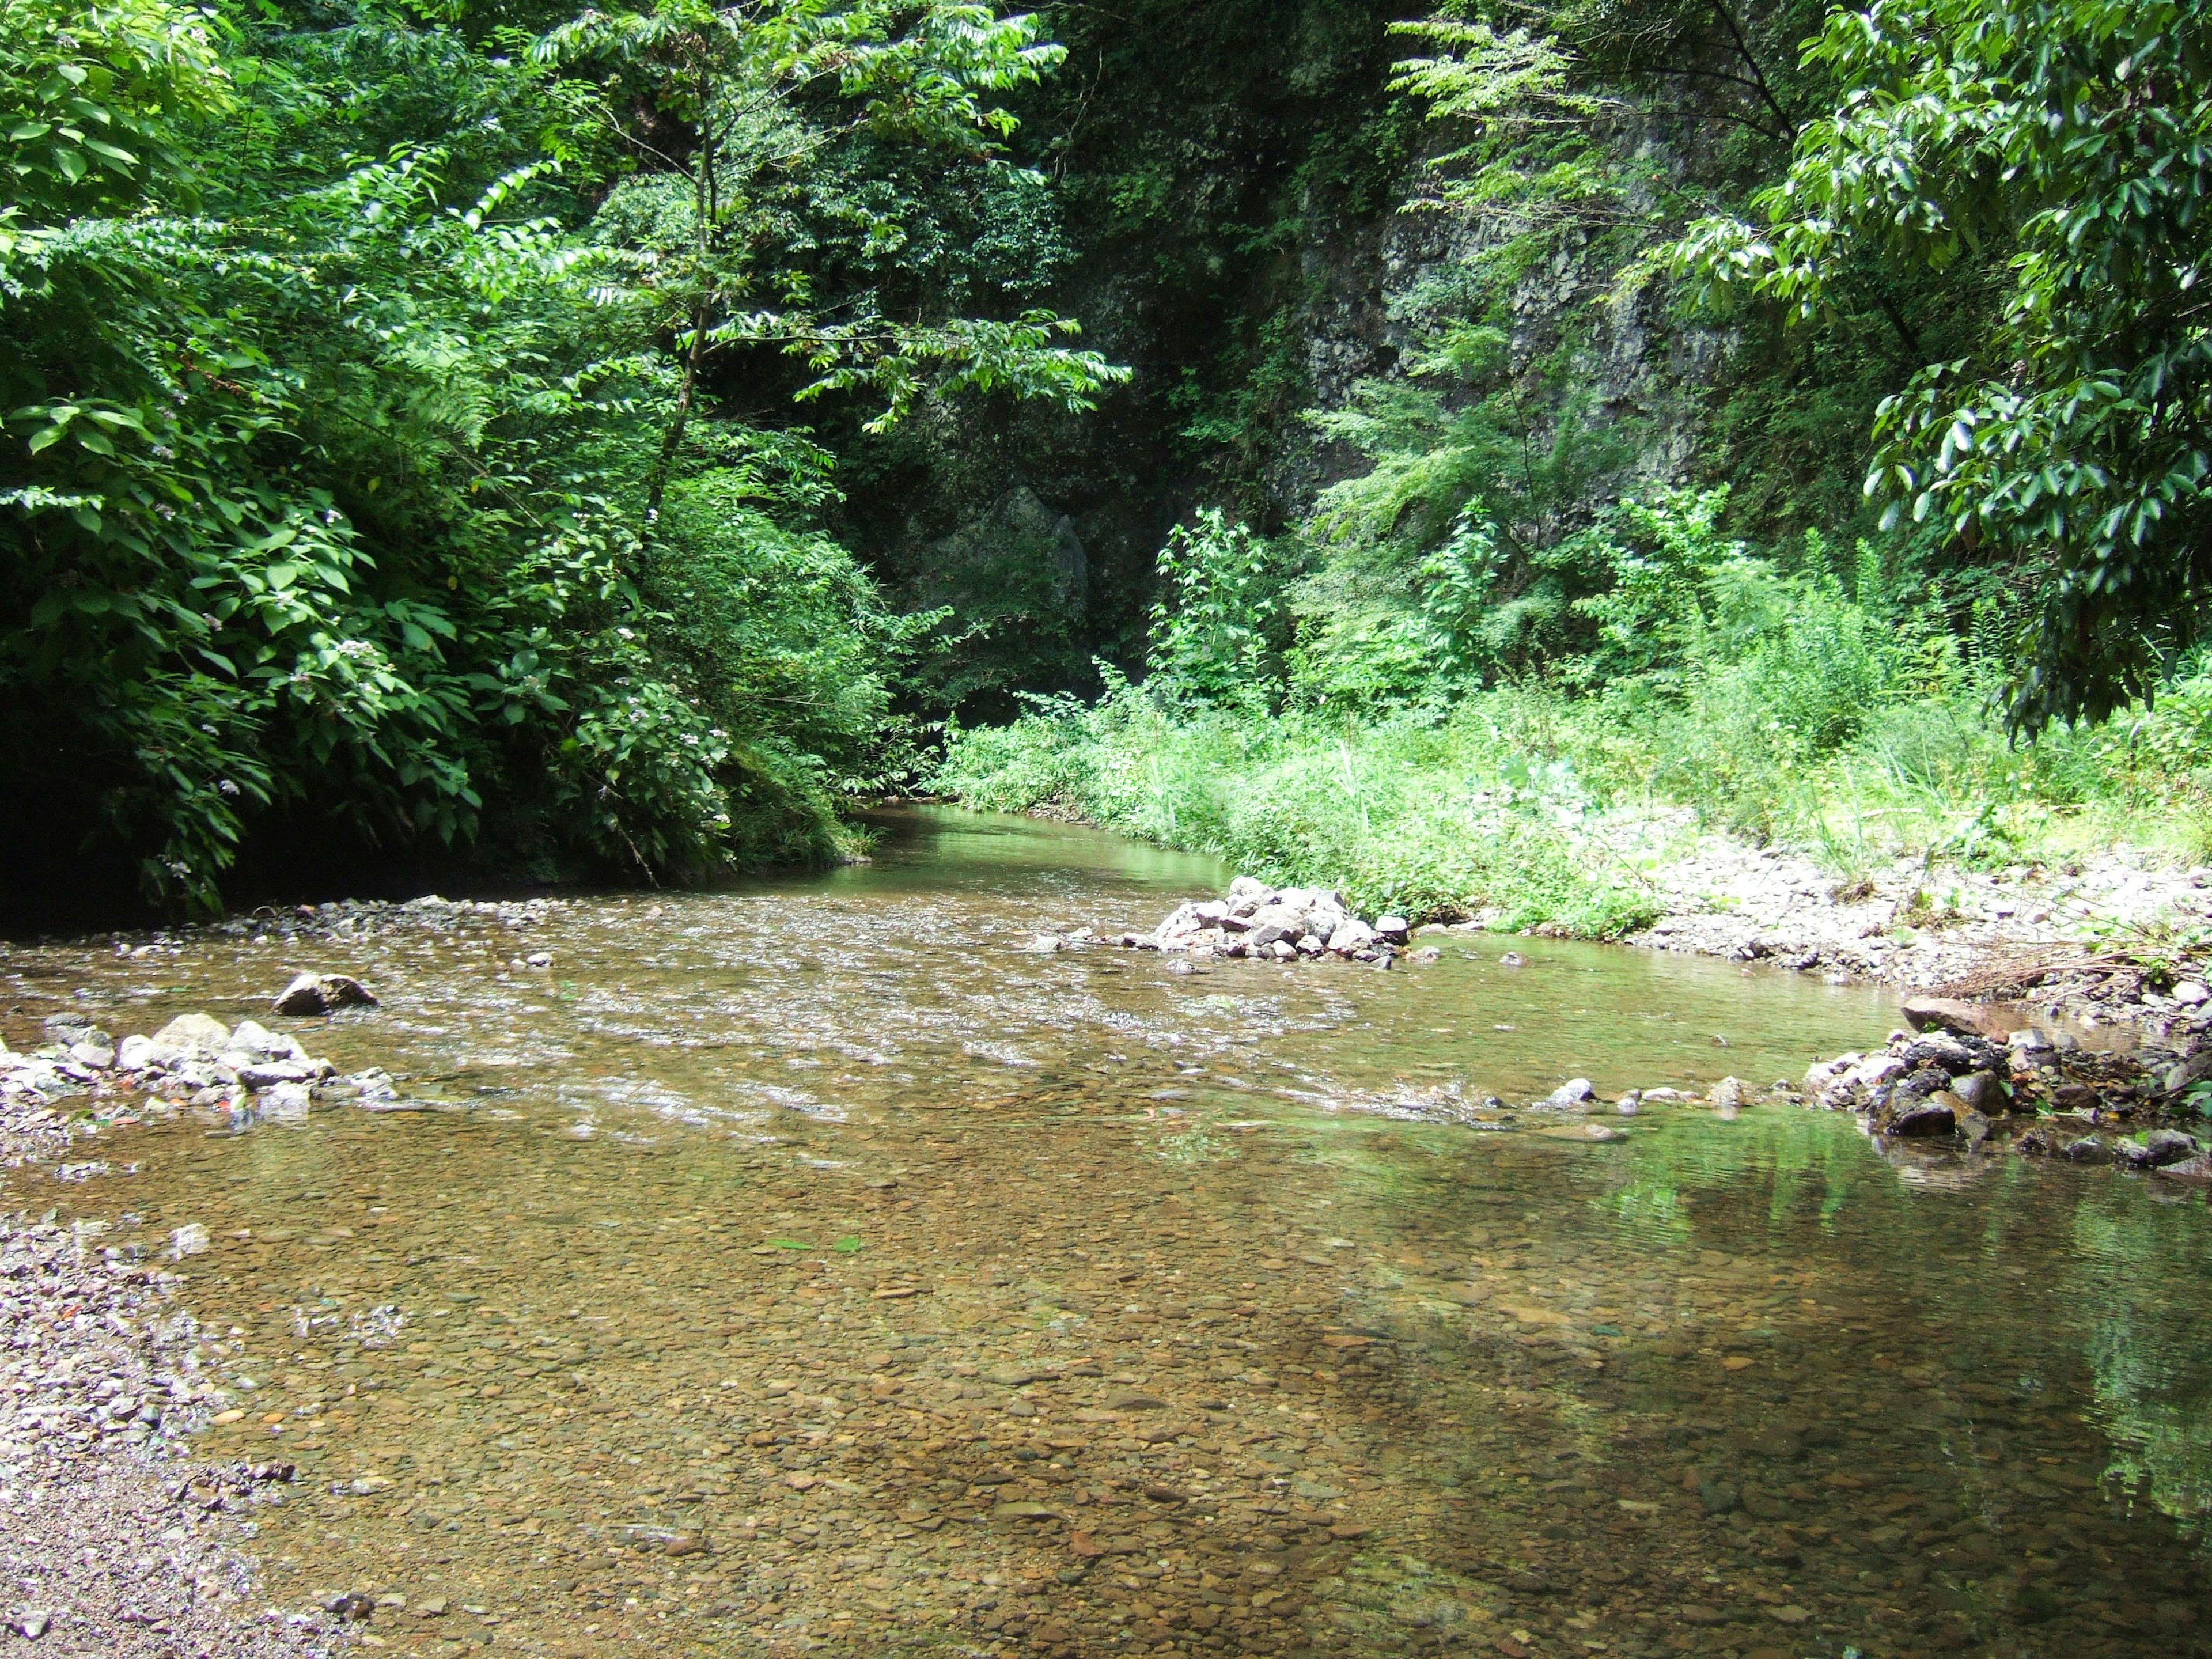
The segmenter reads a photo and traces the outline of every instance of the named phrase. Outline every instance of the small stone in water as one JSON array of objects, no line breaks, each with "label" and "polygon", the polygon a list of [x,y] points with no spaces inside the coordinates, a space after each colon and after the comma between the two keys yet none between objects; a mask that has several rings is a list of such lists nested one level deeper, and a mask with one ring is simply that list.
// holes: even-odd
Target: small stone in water
[{"label": "small stone in water", "polygon": [[[295,978],[272,1005],[275,1012],[298,1017],[319,1016],[345,1006],[380,1006],[379,1000],[364,984],[347,975],[301,974]],[[160,1036],[167,1040],[170,1033],[166,1030]]]}]

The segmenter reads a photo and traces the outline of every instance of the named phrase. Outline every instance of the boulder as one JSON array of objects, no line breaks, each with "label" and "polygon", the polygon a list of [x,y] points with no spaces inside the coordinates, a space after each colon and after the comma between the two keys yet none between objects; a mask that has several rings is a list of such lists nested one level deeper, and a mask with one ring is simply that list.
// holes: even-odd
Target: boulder
[{"label": "boulder", "polygon": [[1723,1109],[1741,1109],[1747,1098],[1747,1088],[1741,1079],[1731,1076],[1724,1078],[1710,1091],[1706,1097],[1708,1104]]},{"label": "boulder", "polygon": [[1155,936],[1164,941],[1193,934],[1207,924],[1200,916],[1199,905],[1187,902],[1170,914],[1155,929]]},{"label": "boulder", "polygon": [[1377,918],[1372,927],[1376,937],[1389,943],[1402,945],[1409,941],[1410,927],[1406,918],[1395,915],[1384,915]]},{"label": "boulder", "polygon": [[1884,1132],[1893,1137],[1928,1137],[1954,1134],[1958,1129],[1960,1103],[1949,1092],[1940,1091],[1926,1097],[1903,1101],[1890,1118]]},{"label": "boulder", "polygon": [[2197,1082],[2212,1076],[2212,1045],[2209,1045],[2170,1066],[2160,1079],[2164,1091],[2170,1094],[2179,1094]]},{"label": "boulder", "polygon": [[2179,1164],[2197,1157],[2201,1149],[2194,1138],[2182,1132],[2159,1127],[2138,1137],[2121,1140],[2112,1147],[2115,1161],[2129,1168],[2156,1169]]},{"label": "boulder", "polygon": [[304,1060],[307,1056],[298,1040],[289,1035],[273,1032],[252,1019],[240,1022],[230,1035],[227,1048],[258,1060]]},{"label": "boulder", "polygon": [[281,1082],[259,1094],[255,1103],[256,1115],[264,1121],[283,1124],[298,1124],[306,1122],[310,1114],[312,1100],[309,1090],[302,1082]]},{"label": "boulder", "polygon": [[1328,937],[1327,946],[1332,951],[1347,955],[1369,947],[1376,941],[1378,931],[1353,917],[1341,924]]},{"label": "boulder", "polygon": [[2110,1146],[2098,1137],[2092,1135],[2075,1139],[2060,1148],[2059,1156],[2069,1161],[2079,1164],[2102,1164],[2111,1162],[2113,1155]]},{"label": "boulder", "polygon": [[42,1022],[43,1032],[48,1042],[71,1053],[80,1047],[113,1048],[113,1040],[86,1015],[72,1011],[47,1017]]},{"label": "boulder", "polygon": [[157,1048],[179,1055],[195,1053],[213,1055],[230,1045],[230,1029],[206,1014],[192,1013],[176,1017],[153,1036],[152,1042]]},{"label": "boulder", "polygon": [[1965,1103],[1977,1111],[1984,1113],[2002,1112],[2010,1109],[2012,1103],[2008,1087],[1994,1072],[1982,1070],[1954,1079],[1953,1091]]},{"label": "boulder", "polygon": [[276,1013],[297,1017],[321,1015],[348,1006],[379,1006],[379,1000],[365,985],[347,975],[302,974],[295,978],[272,1005]]},{"label": "boulder", "polygon": [[1558,1109],[1586,1105],[1595,1097],[1595,1091],[1588,1079],[1576,1078],[1565,1083],[1546,1097],[1543,1104]]},{"label": "boulder", "polygon": [[2191,1158],[2170,1164],[2156,1167],[2155,1172],[2163,1178],[2202,1182],[2212,1182],[2212,1154],[2200,1153]]},{"label": "boulder", "polygon": [[118,1065],[125,1071],[138,1072],[167,1064],[173,1051],[167,1050],[151,1036],[141,1035],[125,1036],[118,1049]]}]

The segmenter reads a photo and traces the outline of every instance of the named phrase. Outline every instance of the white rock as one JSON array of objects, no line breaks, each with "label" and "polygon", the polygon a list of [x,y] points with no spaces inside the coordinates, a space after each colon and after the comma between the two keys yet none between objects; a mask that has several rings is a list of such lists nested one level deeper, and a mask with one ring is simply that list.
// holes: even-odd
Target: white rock
[{"label": "white rock", "polygon": [[172,1233],[169,1253],[172,1258],[179,1261],[207,1251],[211,1244],[209,1231],[205,1224],[191,1222],[178,1228]]},{"label": "white rock", "polygon": [[312,1105],[311,1096],[306,1085],[296,1082],[279,1083],[260,1093],[257,1098],[256,1114],[265,1121],[289,1125],[304,1123],[308,1118]]},{"label": "white rock", "polygon": [[2183,1006],[2194,1007],[2203,1004],[2212,998],[2212,992],[2202,981],[2185,981],[2178,983],[2172,988],[2172,997],[2175,1002]]},{"label": "white rock", "polygon": [[1883,1054],[1863,1062],[1847,1080],[1855,1086],[1869,1090],[1875,1089],[1901,1075],[1909,1068],[1899,1056]]},{"label": "white rock", "polygon": [[231,1050],[241,1051],[256,1059],[270,1060],[299,1060],[306,1058],[305,1051],[296,1039],[289,1035],[272,1031],[249,1018],[240,1023],[231,1035],[228,1046]]},{"label": "white rock", "polygon": [[213,1055],[230,1045],[230,1029],[206,1014],[192,1013],[175,1018],[154,1036],[154,1042],[179,1054],[195,1052]]},{"label": "white rock", "polygon": [[1370,945],[1376,939],[1376,931],[1354,917],[1340,925],[1327,939],[1327,946],[1332,951],[1347,955]]}]

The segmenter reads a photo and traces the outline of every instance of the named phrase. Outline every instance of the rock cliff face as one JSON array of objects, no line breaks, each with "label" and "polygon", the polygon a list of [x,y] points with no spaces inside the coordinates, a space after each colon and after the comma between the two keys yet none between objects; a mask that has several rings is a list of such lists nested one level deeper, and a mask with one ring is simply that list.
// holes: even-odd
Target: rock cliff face
[{"label": "rock cliff face", "polygon": [[[1729,356],[1725,335],[1680,324],[1662,285],[1621,280],[1656,206],[1671,212],[1726,172],[1700,108],[1646,92],[1607,105],[1595,148],[1625,196],[1581,226],[1548,230],[1540,259],[1506,247],[1526,226],[1437,206],[1438,160],[1468,137],[1425,120],[1422,105],[1390,89],[1393,61],[1414,48],[1387,31],[1386,9],[1236,0],[1194,11],[1140,0],[1125,15],[1083,14],[1054,20],[1083,73],[1044,88],[1018,141],[1052,178],[1073,256],[1051,298],[1084,322],[1085,343],[1134,370],[1133,380],[1080,417],[1002,404],[934,409],[878,448],[876,470],[851,486],[851,538],[911,605],[957,604],[997,630],[960,659],[969,680],[1083,686],[1095,654],[1131,664],[1140,657],[1154,556],[1170,525],[1214,505],[1273,535],[1302,521],[1323,489],[1367,470],[1369,459],[1316,428],[1314,416],[1351,406],[1364,382],[1405,380],[1445,326],[1483,320],[1492,255],[1517,265],[1503,311],[1503,375],[1533,450],[1548,445],[1562,405],[1609,447],[1605,465],[1555,507],[1560,527],[1628,489],[1689,481],[1707,399]],[[1447,413],[1488,393],[1428,376]]]},{"label": "rock cliff face", "polygon": [[[1729,342],[1727,333],[1672,318],[1662,284],[1625,281],[1622,248],[1594,228],[1568,231],[1547,258],[1529,265],[1512,285],[1505,354],[1515,373],[1533,380],[1539,404],[1548,389],[1572,388],[1591,419],[1632,433],[1630,462],[1592,492],[1592,506],[1638,485],[1686,483],[1697,445],[1699,401],[1720,379]],[[1314,233],[1299,253],[1305,298],[1290,313],[1313,411],[1348,407],[1362,382],[1401,379],[1438,328],[1464,314],[1468,275],[1503,252],[1522,224],[1437,206],[1434,161],[1448,143],[1437,139],[1397,171],[1384,211],[1365,216],[1332,214],[1322,201],[1302,202],[1299,217]],[[1645,178],[1678,188],[1709,161],[1692,144],[1697,124],[1688,112],[1663,106],[1622,119],[1603,140],[1612,154]],[[1273,509],[1288,520],[1308,511],[1320,488],[1367,469],[1366,459],[1340,443],[1291,448],[1267,480]],[[1634,213],[1650,213],[1655,190],[1647,183],[1627,204]]]}]

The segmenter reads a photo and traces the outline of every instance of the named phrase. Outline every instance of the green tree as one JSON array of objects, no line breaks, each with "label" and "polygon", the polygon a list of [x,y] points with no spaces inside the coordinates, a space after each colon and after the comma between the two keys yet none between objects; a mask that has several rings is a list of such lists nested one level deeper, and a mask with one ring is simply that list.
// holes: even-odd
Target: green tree
[{"label": "green tree", "polygon": [[1275,688],[1269,664],[1280,606],[1280,576],[1273,569],[1267,544],[1243,524],[1230,524],[1218,507],[1199,512],[1193,525],[1174,526],[1157,560],[1161,592],[1152,609],[1147,684],[1177,700],[1196,703],[1265,705]]},{"label": "green tree", "polygon": [[[584,18],[537,59],[519,27],[400,21],[373,3],[216,13],[166,0],[0,0],[0,848],[14,892],[129,863],[156,898],[212,906],[226,871],[283,830],[346,854],[447,845],[552,875],[590,868],[653,878],[833,847],[836,785],[865,775],[908,625],[890,616],[848,552],[820,533],[832,459],[804,434],[706,406],[700,367],[723,343],[799,353],[804,374],[725,376],[747,406],[865,392],[893,420],[923,391],[1001,388],[1080,404],[1113,371],[1059,343],[1060,318],[975,320],[878,303],[853,254],[926,231],[927,205],[878,185],[889,157],[984,156],[1008,119],[992,100],[1053,61],[1029,24],[977,8],[811,1]],[[600,52],[613,85],[561,72],[568,52]]]},{"label": "green tree", "polygon": [[1972,304],[1978,267],[1999,273],[1996,303],[1974,312],[1975,334],[1966,355],[1924,364],[1880,408],[1869,492],[1893,498],[1892,517],[1948,524],[1960,558],[2000,559],[2026,592],[2010,705],[2014,726],[2032,732],[2053,720],[2095,719],[2153,693],[2179,653],[2205,633],[2212,558],[2212,346],[2203,294],[2212,192],[2212,22],[2202,8],[2171,0],[1882,0],[1833,14],[1806,56],[1832,71],[1843,91],[1836,111],[1803,128],[1786,179],[1756,198],[1753,217],[1712,216],[1694,225],[1673,252],[1674,265],[1708,302],[1756,295],[1810,323],[1829,315],[1851,264],[1873,257],[1892,270],[1947,275]]},{"label": "green tree", "polygon": [[596,112],[611,131],[654,164],[638,185],[659,195],[680,188],[687,200],[667,205],[640,286],[673,337],[682,367],[674,408],[644,489],[647,522],[654,520],[684,439],[708,355],[717,347],[771,347],[801,359],[813,378],[797,392],[801,400],[866,387],[884,401],[870,430],[882,431],[909,410],[922,391],[1006,390],[1085,409],[1098,386],[1123,375],[1097,356],[1052,343],[1079,331],[1073,320],[1035,309],[1012,318],[894,319],[872,292],[826,293],[816,248],[824,217],[838,218],[837,235],[864,245],[896,243],[908,234],[898,196],[848,191],[824,201],[823,158],[842,137],[856,134],[981,155],[1012,130],[1013,118],[988,99],[1034,82],[1064,57],[1063,48],[1039,41],[1036,20],[950,0],[766,0],[720,8],[703,0],[655,0],[640,11],[586,12],[536,42],[532,55],[547,63],[617,64],[645,89],[675,131],[639,134],[605,103]]}]

